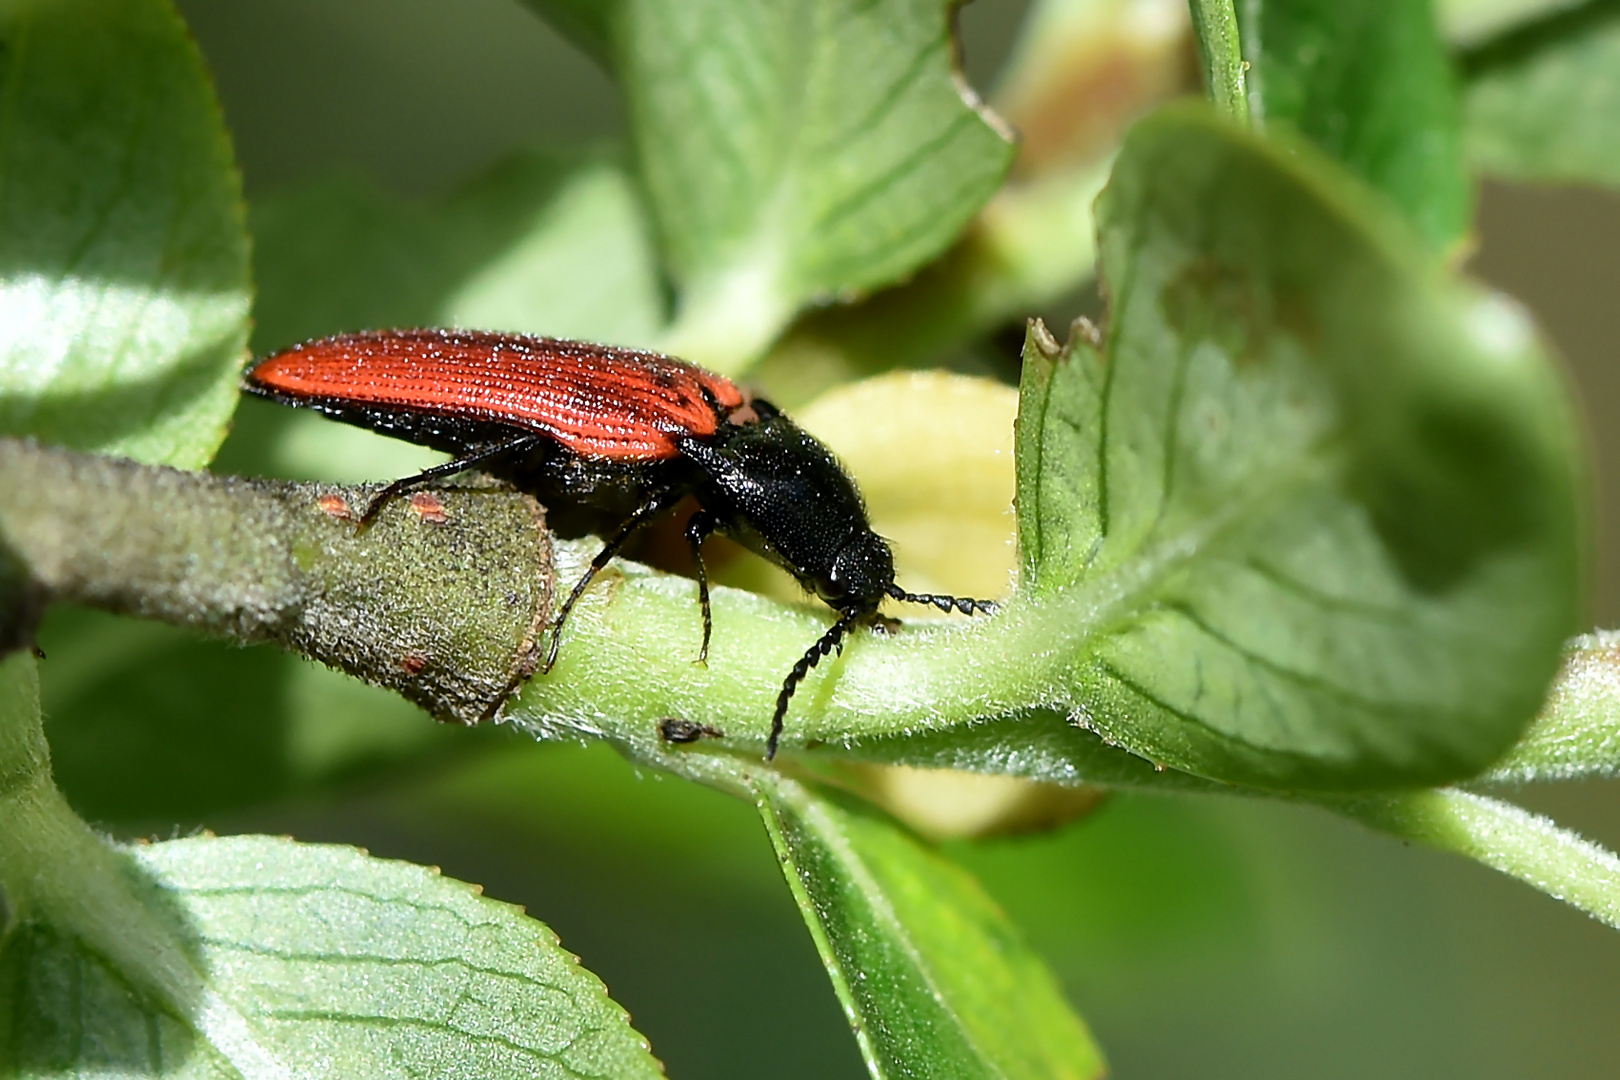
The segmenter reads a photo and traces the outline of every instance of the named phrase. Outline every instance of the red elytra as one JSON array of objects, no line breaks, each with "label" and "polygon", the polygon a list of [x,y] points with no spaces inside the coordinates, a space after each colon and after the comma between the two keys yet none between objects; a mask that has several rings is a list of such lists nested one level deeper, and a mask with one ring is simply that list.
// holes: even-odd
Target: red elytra
[{"label": "red elytra", "polygon": [[466,330],[417,329],[346,334],[305,344],[267,359],[252,370],[250,378],[265,389],[299,399],[329,399],[355,404],[433,412],[517,427],[544,434],[582,456],[614,460],[656,460],[677,456],[679,437],[713,436],[721,416],[746,404],[745,394],[728,379],[663,355],[565,340]]}]

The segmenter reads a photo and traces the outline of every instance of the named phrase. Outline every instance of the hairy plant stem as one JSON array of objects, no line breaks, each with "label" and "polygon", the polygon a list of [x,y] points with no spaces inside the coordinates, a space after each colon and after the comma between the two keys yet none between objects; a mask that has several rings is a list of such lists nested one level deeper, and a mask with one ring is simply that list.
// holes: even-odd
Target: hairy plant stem
[{"label": "hairy plant stem", "polygon": [[1241,125],[1247,127],[1250,119],[1246,84],[1246,65],[1243,59],[1239,26],[1234,0],[1189,0],[1208,95],[1220,111]]},{"label": "hairy plant stem", "polygon": [[532,499],[497,488],[443,489],[391,502],[374,525],[362,530],[355,519],[370,492],[353,488],[212,476],[0,439],[0,646],[28,644],[43,603],[71,603],[168,622],[244,642],[273,641],[408,697],[442,720],[472,723],[493,716],[534,665],[551,597],[552,551],[542,512]]}]

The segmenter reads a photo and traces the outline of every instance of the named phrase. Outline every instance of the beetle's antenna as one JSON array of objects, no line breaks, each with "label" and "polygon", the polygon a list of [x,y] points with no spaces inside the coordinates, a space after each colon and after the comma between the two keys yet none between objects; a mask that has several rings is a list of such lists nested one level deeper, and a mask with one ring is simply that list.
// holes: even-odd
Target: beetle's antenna
[{"label": "beetle's antenna", "polygon": [[844,613],[810,649],[801,658],[787,676],[778,696],[767,743],[766,760],[773,760],[783,731],[785,714],[798,685],[819,662],[822,657],[841,647],[842,638],[866,616],[863,612],[853,611]]},{"label": "beetle's antenna", "polygon": [[930,604],[947,613],[953,610],[957,610],[964,614],[995,614],[999,609],[999,605],[993,601],[934,594],[915,594],[907,592],[892,584],[885,590],[888,596],[899,601],[918,604]]}]

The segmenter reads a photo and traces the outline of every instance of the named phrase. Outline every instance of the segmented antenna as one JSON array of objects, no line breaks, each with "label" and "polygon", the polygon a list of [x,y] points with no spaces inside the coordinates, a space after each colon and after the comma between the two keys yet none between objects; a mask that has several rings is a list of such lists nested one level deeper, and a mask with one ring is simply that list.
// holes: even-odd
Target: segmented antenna
[{"label": "segmented antenna", "polygon": [[[856,625],[875,617],[871,612],[846,611],[801,658],[787,676],[778,696],[767,743],[767,760],[773,760],[783,731],[786,712],[798,686],[821,659],[837,649],[841,650],[843,639]],[[885,591],[890,598],[905,602],[932,605],[946,612],[957,610],[964,614],[993,614],[1000,609],[994,601],[941,595],[909,593],[892,584]]]},{"label": "segmented antenna", "polygon": [[783,731],[786,711],[798,685],[819,662],[821,658],[841,647],[842,638],[866,616],[860,612],[846,612],[828,630],[798,661],[785,680],[777,700],[770,733],[767,742],[766,760],[773,760]]},{"label": "segmented antenna", "polygon": [[888,596],[899,601],[918,604],[932,605],[944,612],[955,610],[967,615],[978,614],[992,615],[999,611],[999,606],[993,601],[933,594],[916,594],[907,592],[892,583],[886,591]]}]

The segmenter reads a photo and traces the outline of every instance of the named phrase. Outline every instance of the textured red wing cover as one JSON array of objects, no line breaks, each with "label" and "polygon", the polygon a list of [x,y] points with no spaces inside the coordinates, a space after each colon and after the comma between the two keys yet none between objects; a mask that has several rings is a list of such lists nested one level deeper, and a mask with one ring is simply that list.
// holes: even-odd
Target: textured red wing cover
[{"label": "textured red wing cover", "polygon": [[[478,331],[423,329],[355,333],[306,343],[270,357],[249,371],[249,380],[286,396],[389,407],[507,424],[549,435],[584,457],[645,460],[676,456],[679,436],[711,436],[725,415],[746,403],[745,395],[731,381],[670,357],[580,342]],[[704,391],[721,407],[718,413]]]}]

